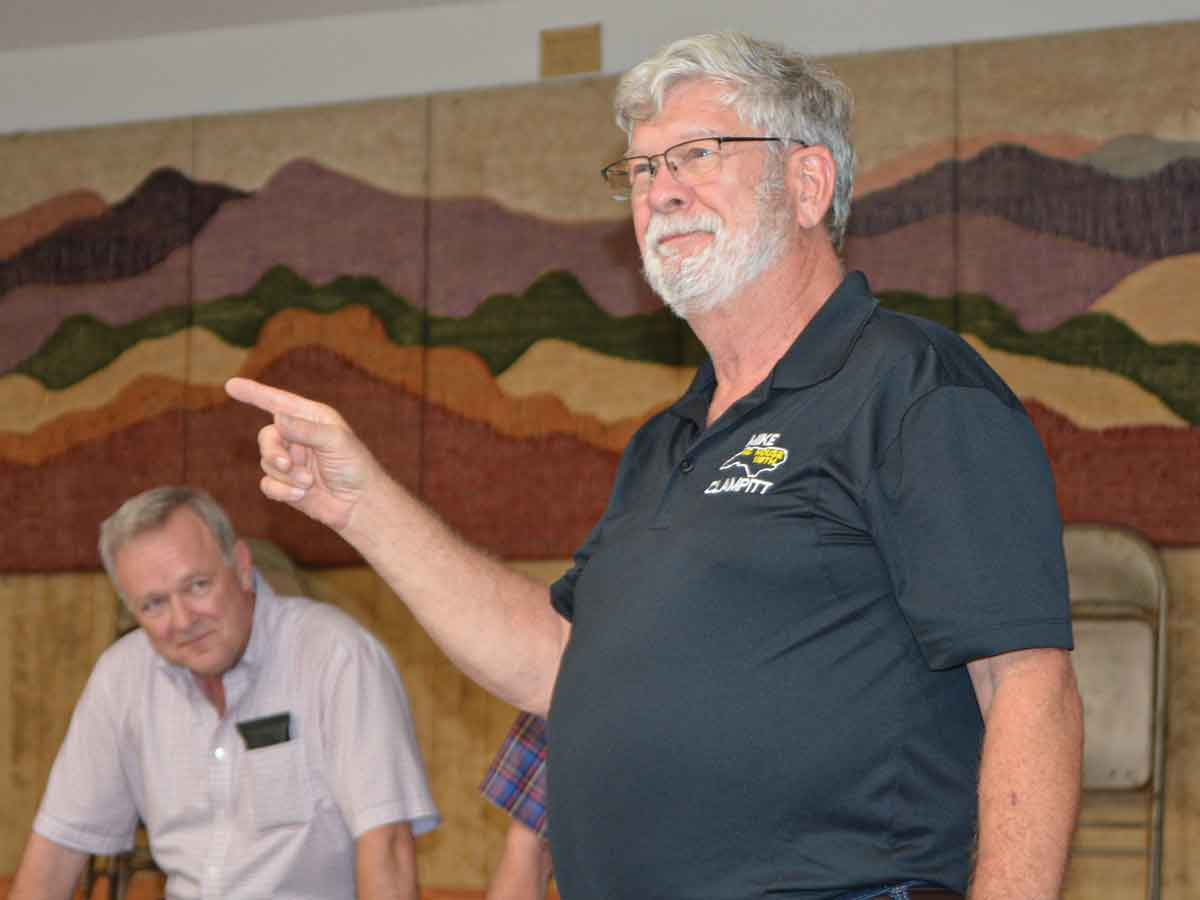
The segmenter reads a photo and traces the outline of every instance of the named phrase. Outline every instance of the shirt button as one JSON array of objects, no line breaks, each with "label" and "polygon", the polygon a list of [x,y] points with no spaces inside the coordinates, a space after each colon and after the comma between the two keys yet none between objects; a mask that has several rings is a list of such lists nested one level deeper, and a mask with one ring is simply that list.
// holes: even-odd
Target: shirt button
[{"label": "shirt button", "polygon": [[686,474],[690,472],[694,469],[694,463],[691,457],[685,457],[680,464],[680,471]]},{"label": "shirt button", "polygon": [[214,752],[214,757],[218,760],[224,760],[225,756],[225,751],[223,747],[217,747]]}]

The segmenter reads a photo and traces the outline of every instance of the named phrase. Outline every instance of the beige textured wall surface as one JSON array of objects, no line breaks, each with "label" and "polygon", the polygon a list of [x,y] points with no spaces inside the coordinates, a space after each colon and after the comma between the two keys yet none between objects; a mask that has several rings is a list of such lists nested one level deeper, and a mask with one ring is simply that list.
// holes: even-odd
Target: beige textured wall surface
[{"label": "beige textured wall surface", "polygon": [[0,817],[0,872],[14,871],[54,757],[65,733],[72,710],[96,659],[111,641],[116,629],[116,600],[103,573],[71,575],[21,575],[0,577],[0,783],[4,812]]}]

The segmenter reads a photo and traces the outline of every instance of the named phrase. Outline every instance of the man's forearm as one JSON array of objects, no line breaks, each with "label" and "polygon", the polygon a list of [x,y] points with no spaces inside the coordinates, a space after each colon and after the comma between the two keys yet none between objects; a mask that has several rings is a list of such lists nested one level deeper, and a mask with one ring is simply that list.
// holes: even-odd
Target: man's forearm
[{"label": "man's forearm", "polygon": [[548,589],[464,541],[432,511],[392,479],[380,479],[373,494],[357,508],[355,524],[341,532],[404,601],[423,628],[457,666],[488,691],[519,708],[545,716],[568,629],[567,623],[550,607]]},{"label": "man's forearm", "polygon": [[552,871],[552,864],[547,844],[538,834],[521,823],[513,820],[507,832],[504,852],[497,868],[490,880],[484,900],[543,900],[547,893],[548,884]]},{"label": "man's forearm", "polygon": [[87,860],[86,854],[59,845],[33,832],[30,838],[16,872],[8,900],[68,900],[72,895]]},{"label": "man's forearm", "polygon": [[998,680],[986,717],[986,729],[979,785],[979,831],[977,859],[970,894],[971,900],[1057,900],[1062,888],[1079,802],[1082,753],[1082,708],[1068,655],[1051,653],[1050,659],[1014,669]]},{"label": "man's forearm", "polygon": [[358,900],[419,900],[415,846],[410,826],[406,823],[394,823],[373,829],[363,834],[356,842],[356,883]]}]

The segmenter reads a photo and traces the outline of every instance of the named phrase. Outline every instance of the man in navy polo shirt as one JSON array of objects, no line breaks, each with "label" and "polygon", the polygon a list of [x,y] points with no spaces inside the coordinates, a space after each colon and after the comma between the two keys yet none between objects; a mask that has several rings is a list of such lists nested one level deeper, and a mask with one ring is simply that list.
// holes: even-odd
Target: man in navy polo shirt
[{"label": "man in navy polo shirt", "polygon": [[945,897],[971,891],[972,900],[1053,898],[1059,895],[1078,800],[1082,713],[1069,657],[1071,635],[1059,520],[1045,454],[1020,402],[959,337],[926,321],[882,311],[861,274],[844,274],[837,252],[848,215],[854,165],[848,91],[829,72],[774,45],[726,33],[679,41],[631,71],[617,88],[617,121],[629,136],[628,154],[603,170],[610,192],[629,202],[648,280],[671,308],[685,317],[710,354],[683,399],[640,429],[624,453],[608,509],[564,577],[546,591],[466,545],[384,472],[332,408],[252,382],[231,380],[229,394],[274,414],[260,435],[264,493],[327,523],[360,550],[466,673],[519,708],[549,714],[549,835],[559,889],[567,900]]}]

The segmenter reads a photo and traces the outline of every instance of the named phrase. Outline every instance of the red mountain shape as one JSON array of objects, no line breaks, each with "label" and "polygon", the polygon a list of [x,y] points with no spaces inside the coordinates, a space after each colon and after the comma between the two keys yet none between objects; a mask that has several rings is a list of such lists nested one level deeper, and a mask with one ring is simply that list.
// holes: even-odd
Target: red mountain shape
[{"label": "red mountain shape", "polygon": [[1200,544],[1200,466],[1200,429],[1159,426],[1121,427],[1092,431],[1079,428],[1058,413],[1034,401],[1028,401],[1027,408],[1047,450],[1056,481],[1058,498],[1064,521],[1116,524],[1135,528],[1154,544],[1170,546],[1192,546]]},{"label": "red mountain shape", "polygon": [[[349,362],[325,350],[311,348],[289,354],[263,373],[264,380],[335,403],[393,474],[424,497],[463,535],[505,558],[564,558],[574,552],[602,511],[618,458],[565,435],[518,441],[419,400],[401,389],[373,381]],[[129,495],[159,483],[185,481],[209,488],[227,507],[244,533],[272,539],[303,565],[323,566],[358,563],[358,556],[332,532],[259,495],[256,434],[265,417],[231,401],[191,412],[175,410],[116,432],[104,440],[75,447],[37,467],[0,462],[0,500],[7,513],[0,525],[3,571],[57,571],[96,567],[95,534],[99,521]],[[1087,431],[1037,402],[1026,405],[1051,458],[1065,522],[1110,522],[1134,527],[1159,546],[1200,545],[1200,429],[1139,426]]]},{"label": "red mountain shape", "polygon": [[[503,558],[566,558],[577,548],[602,512],[618,457],[565,435],[517,441],[430,404],[395,386],[377,382],[342,357],[318,347],[290,352],[261,374],[264,381],[335,404],[393,475],[425,498],[463,535]],[[0,571],[60,571],[97,567],[96,536],[99,523],[128,496],[157,484],[184,481],[208,488],[227,508],[241,532],[274,540],[300,564],[318,566],[360,563],[357,554],[331,531],[260,495],[256,435],[266,418],[253,409],[228,401],[191,413],[179,408],[117,431],[105,439],[75,447],[35,467],[0,461],[0,502],[8,513],[0,523]]]},{"label": "red mountain shape", "polygon": [[52,233],[68,223],[100,216],[108,210],[109,206],[99,194],[89,190],[76,190],[43,201],[22,212],[0,220],[0,260],[7,260],[19,251]]},{"label": "red mountain shape", "polygon": [[190,242],[221,204],[244,193],[221,185],[195,182],[172,168],[156,169],[127,198],[95,218],[68,223],[45,238],[21,250],[10,261],[0,262],[0,296],[23,284],[76,284],[126,278],[141,273],[165,259],[171,251]]}]

